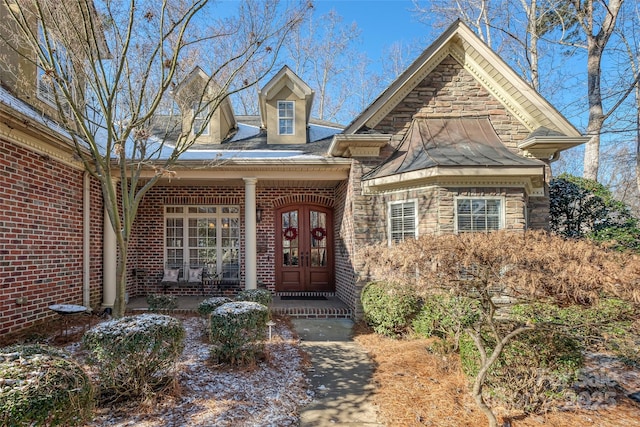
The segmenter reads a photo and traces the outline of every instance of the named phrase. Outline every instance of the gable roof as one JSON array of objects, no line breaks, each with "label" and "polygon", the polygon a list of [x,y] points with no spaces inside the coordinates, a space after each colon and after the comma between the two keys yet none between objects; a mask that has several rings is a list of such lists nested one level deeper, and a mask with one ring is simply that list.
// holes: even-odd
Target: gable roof
[{"label": "gable roof", "polygon": [[262,122],[262,126],[266,127],[266,102],[278,94],[282,88],[287,87],[298,97],[305,100],[306,106],[306,123],[309,123],[312,108],[311,108],[315,92],[298,76],[285,64],[276,74],[263,88],[258,91],[260,111]]},{"label": "gable roof", "polygon": [[466,25],[458,19],[433,43],[370,105],[346,127],[344,134],[353,134],[374,127],[447,56],[451,56],[457,61],[515,117],[532,132],[541,127],[556,131],[564,136],[579,137],[580,133],[570,122],[525,81]]}]

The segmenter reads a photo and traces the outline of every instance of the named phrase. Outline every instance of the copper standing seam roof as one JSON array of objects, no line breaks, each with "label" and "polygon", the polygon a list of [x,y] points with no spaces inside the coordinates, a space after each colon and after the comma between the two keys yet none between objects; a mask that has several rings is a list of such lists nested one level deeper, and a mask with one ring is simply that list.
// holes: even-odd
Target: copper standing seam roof
[{"label": "copper standing seam roof", "polygon": [[490,123],[488,117],[472,117],[414,118],[407,132],[393,155],[379,166],[367,174],[363,179],[372,179],[436,167],[489,167],[493,168],[510,167],[541,167],[545,164],[540,161],[520,156],[512,152],[504,146]]}]

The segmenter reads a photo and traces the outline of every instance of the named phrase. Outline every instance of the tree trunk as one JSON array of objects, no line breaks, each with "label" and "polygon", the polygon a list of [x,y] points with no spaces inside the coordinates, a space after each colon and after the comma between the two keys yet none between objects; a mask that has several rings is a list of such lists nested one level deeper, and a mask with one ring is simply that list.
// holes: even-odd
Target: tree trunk
[{"label": "tree trunk", "polygon": [[118,318],[123,317],[126,309],[126,300],[125,300],[127,280],[127,260],[128,250],[126,241],[125,239],[124,245],[120,245],[117,263],[116,286],[116,293],[113,311],[113,317]]},{"label": "tree trunk", "polygon": [[618,13],[624,0],[610,0],[607,5],[603,0],[602,5],[605,9],[605,15],[600,25],[594,23],[597,17],[594,7],[594,0],[586,0],[583,5],[579,0],[572,0],[587,41],[587,73],[589,114],[587,130],[587,135],[591,136],[591,140],[587,143],[585,148],[583,178],[597,180],[598,176],[599,164],[600,137],[606,116],[604,115],[601,88],[601,63],[604,50],[615,29]]},{"label": "tree trunk", "polygon": [[602,49],[594,38],[588,37],[588,56],[587,63],[589,116],[588,120],[587,133],[591,138],[587,143],[585,148],[583,177],[588,179],[597,180],[598,176],[599,164],[600,136],[604,119],[601,89],[601,67]]}]

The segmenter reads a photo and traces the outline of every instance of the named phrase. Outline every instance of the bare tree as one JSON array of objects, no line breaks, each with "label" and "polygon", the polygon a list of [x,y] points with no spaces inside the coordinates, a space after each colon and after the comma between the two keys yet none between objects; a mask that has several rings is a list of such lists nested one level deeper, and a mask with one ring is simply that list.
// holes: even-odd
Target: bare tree
[{"label": "bare tree", "polygon": [[291,63],[292,70],[310,85],[315,92],[314,109],[314,116],[318,119],[343,122],[346,118],[344,106],[348,104],[354,95],[354,83],[357,79],[359,70],[367,61],[366,57],[357,51],[356,45],[360,37],[360,31],[356,23],[344,23],[342,17],[334,10],[330,10],[327,14],[317,17],[312,16],[291,35],[286,44],[288,59]]},{"label": "bare tree", "polygon": [[573,7],[576,18],[586,39],[587,61],[587,84],[589,115],[586,133],[592,138],[585,146],[583,177],[590,179],[597,180],[598,176],[599,163],[600,139],[603,126],[608,114],[604,113],[601,83],[602,77],[602,60],[607,44],[615,30],[617,17],[624,0],[595,1],[591,0],[571,0],[570,3]]},{"label": "bare tree", "polygon": [[[460,19],[472,28],[482,40],[504,57],[508,57],[510,62],[531,85],[535,90],[540,90],[541,45],[550,42],[544,38],[558,33],[561,39],[576,23],[567,10],[566,2],[559,0],[458,0],[454,2],[440,1],[423,2],[414,0],[415,12],[421,20],[432,23],[434,15],[448,23],[456,19]],[[435,20],[436,25],[443,24],[441,20]]]},{"label": "bare tree", "polygon": [[[114,316],[122,316],[124,312],[129,241],[139,204],[146,192],[161,178],[176,173],[171,169],[181,154],[188,150],[202,130],[191,133],[196,116],[208,121],[226,97],[253,85],[270,70],[287,34],[304,18],[308,5],[303,3],[286,9],[275,0],[258,2],[248,1],[240,4],[237,16],[221,19],[214,19],[213,6],[206,0],[175,1],[131,0],[127,2],[109,1],[1,0],[8,13],[3,41],[44,73],[59,113],[58,120],[73,141],[76,153],[92,176],[100,182],[105,207],[116,235],[118,254]],[[202,62],[209,77],[206,83],[190,87],[188,105],[190,122],[173,141],[168,138],[169,130],[163,135],[150,134],[156,112],[166,114],[176,111],[176,105],[169,100],[170,91],[179,84],[193,62]],[[262,66],[251,80],[236,80],[238,74],[255,62]],[[155,171],[151,179],[141,181],[141,174],[148,167]],[[218,51],[234,53],[223,57],[214,55]],[[203,52],[212,52],[207,58],[199,56]],[[183,102],[178,114],[185,114]]]}]

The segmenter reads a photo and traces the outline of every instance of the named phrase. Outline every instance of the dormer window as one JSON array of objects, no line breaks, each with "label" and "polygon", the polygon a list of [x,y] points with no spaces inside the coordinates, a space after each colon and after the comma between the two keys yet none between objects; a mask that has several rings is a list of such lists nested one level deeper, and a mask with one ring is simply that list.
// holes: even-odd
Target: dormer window
[{"label": "dormer window", "polygon": [[[38,59],[37,75],[37,94],[38,98],[56,108],[55,90],[57,85],[61,92],[61,89],[56,81],[58,78],[67,82],[67,87],[71,87],[73,69],[70,62],[68,53],[65,47],[49,34],[45,39],[45,31],[40,23],[38,27],[39,43],[48,63],[52,64],[56,69],[48,72],[43,66],[41,59]],[[60,102],[67,107],[66,100],[60,98]],[[46,47],[48,41],[50,48]]]},{"label": "dormer window", "polygon": [[193,135],[208,136],[209,134],[209,121],[206,119],[209,114],[209,105],[206,105],[204,108],[200,109],[200,104],[194,103],[192,107],[192,111],[194,116],[192,131]]},{"label": "dormer window", "polygon": [[294,101],[278,101],[278,135],[294,135]]}]

